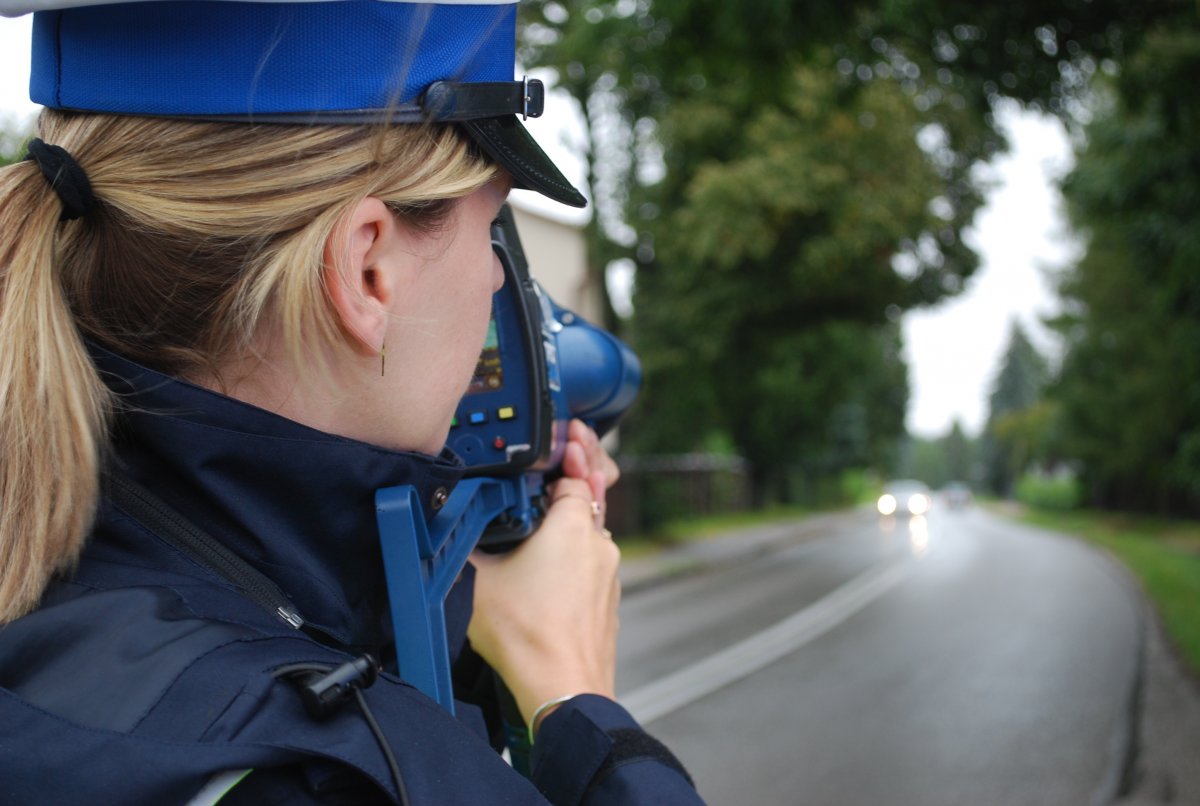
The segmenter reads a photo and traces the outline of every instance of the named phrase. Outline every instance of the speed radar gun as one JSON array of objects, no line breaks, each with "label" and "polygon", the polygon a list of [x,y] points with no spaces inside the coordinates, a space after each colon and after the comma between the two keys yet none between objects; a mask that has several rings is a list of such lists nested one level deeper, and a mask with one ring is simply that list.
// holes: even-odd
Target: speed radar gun
[{"label": "speed radar gun", "polygon": [[381,489],[376,492],[377,516],[401,676],[454,713],[444,610],[445,598],[476,545],[500,551],[529,536],[543,518],[545,484],[559,473],[570,419],[581,418],[603,436],[634,402],[642,379],[639,359],[616,337],[555,304],[530,275],[511,210],[505,206],[492,229],[493,247],[504,269],[505,285],[494,296],[488,334],[469,389],[458,408],[447,442],[469,466],[467,474],[450,495],[423,502],[412,484]]}]

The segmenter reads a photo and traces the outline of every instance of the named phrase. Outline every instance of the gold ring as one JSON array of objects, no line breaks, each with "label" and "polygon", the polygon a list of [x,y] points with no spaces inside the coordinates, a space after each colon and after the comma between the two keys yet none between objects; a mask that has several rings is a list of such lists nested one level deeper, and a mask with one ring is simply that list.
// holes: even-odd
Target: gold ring
[{"label": "gold ring", "polygon": [[611,540],[613,539],[613,532],[606,528],[601,529],[601,533],[606,539]]},{"label": "gold ring", "polygon": [[595,500],[591,500],[590,502],[592,513],[595,516],[599,517],[602,513],[602,508],[599,502]]}]

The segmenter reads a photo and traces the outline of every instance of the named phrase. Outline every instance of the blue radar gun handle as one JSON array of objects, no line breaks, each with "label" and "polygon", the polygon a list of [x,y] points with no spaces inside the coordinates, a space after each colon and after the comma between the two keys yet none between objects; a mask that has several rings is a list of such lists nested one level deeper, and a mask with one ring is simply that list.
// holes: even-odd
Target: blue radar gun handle
[{"label": "blue radar gun handle", "polygon": [[500,513],[529,506],[530,493],[521,479],[474,478],[462,480],[428,525],[416,488],[408,484],[376,491],[376,513],[396,644],[399,675],[453,714],[454,704],[445,619],[445,599],[489,523]]}]

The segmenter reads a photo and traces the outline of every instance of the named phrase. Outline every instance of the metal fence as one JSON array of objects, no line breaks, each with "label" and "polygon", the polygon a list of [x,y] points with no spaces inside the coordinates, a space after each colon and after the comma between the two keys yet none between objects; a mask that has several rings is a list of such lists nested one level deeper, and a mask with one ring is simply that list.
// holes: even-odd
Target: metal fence
[{"label": "metal fence", "polygon": [[711,454],[683,454],[659,456],[642,456],[622,455],[617,457],[622,479],[608,494],[607,524],[618,536],[651,532],[670,520],[748,509],[751,503],[748,463],[741,457]]}]

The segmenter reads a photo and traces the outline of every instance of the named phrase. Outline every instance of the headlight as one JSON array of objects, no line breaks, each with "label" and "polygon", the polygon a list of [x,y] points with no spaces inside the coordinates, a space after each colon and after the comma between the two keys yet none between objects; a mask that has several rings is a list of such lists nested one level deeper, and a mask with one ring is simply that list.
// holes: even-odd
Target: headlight
[{"label": "headlight", "polygon": [[909,512],[915,515],[921,515],[927,512],[931,503],[927,496],[918,493],[911,496],[908,500],[908,508]]},{"label": "headlight", "polygon": [[897,504],[895,497],[890,494],[884,494],[878,499],[877,508],[880,514],[885,515],[890,515],[895,512]]}]

